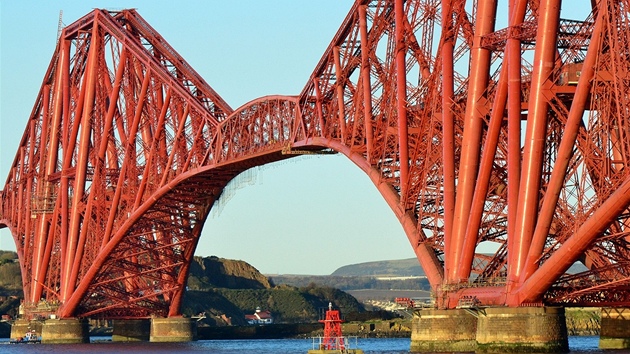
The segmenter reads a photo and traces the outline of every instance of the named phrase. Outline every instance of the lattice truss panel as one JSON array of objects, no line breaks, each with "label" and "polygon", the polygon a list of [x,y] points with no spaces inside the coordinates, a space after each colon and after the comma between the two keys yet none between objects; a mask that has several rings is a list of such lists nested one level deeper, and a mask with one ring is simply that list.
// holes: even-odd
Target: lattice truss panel
[{"label": "lattice truss panel", "polygon": [[[370,175],[405,226],[410,219],[416,223],[416,232],[405,230],[439,297],[439,306],[455,307],[464,294],[474,295],[487,304],[519,304],[525,302],[568,303],[586,305],[601,302],[625,304],[630,300],[618,291],[628,285],[627,198],[621,196],[627,187],[628,127],[628,5],[626,1],[600,1],[586,19],[559,19],[560,0],[543,5],[533,1],[511,1],[512,20],[495,2],[427,1],[369,1],[355,4],[302,93],[303,112],[310,135],[337,141],[358,165]],[[578,275],[561,275],[577,259],[590,269]],[[555,255],[547,266],[556,276],[541,276],[540,267]],[[539,15],[542,11],[558,17],[555,22]],[[394,199],[390,197],[384,184],[396,191]],[[539,28],[552,28],[550,34],[539,33]],[[619,203],[612,212],[605,203]],[[545,288],[532,289],[539,280]],[[503,16],[503,25],[493,19]]]},{"label": "lattice truss panel", "polygon": [[[43,301],[60,304],[73,314],[83,297],[81,309],[89,313],[101,311],[132,311],[128,307],[141,306],[145,315],[154,310],[158,313],[168,313],[168,304],[181,295],[182,278],[193,251],[209,204],[218,192],[201,198],[190,192],[172,191],[164,198],[170,205],[162,210],[147,209],[144,219],[138,215],[138,209],[150,202],[151,196],[185,172],[198,168],[211,158],[217,126],[233,111],[210,87],[135,11],[109,12],[96,10],[63,30],[24,136],[20,149],[3,192],[3,219],[9,217],[21,260],[27,309]],[[90,266],[103,262],[109,266],[98,269]],[[89,282],[96,274],[96,279],[87,293]],[[103,296],[112,301],[104,303],[99,301]]]},{"label": "lattice truss panel", "polygon": [[126,317],[171,316],[179,313],[188,270],[201,229],[211,207],[231,179],[248,168],[292,156],[282,153],[302,128],[296,122],[299,115],[296,97],[265,97],[235,111],[133,10],[114,12],[96,10],[63,30],[2,196],[2,223],[10,226],[17,245],[22,267],[27,311],[32,316],[45,313],[44,308],[63,317],[74,316]]}]

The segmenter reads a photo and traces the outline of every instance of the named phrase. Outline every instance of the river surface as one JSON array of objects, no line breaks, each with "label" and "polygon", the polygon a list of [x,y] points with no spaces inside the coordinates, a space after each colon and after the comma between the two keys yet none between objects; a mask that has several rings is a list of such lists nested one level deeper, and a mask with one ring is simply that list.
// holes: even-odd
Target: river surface
[{"label": "river surface", "polygon": [[[41,344],[8,344],[8,339],[0,339],[0,353],[26,354],[31,353],[64,353],[69,354],[88,353],[92,354],[105,353],[199,353],[230,354],[246,353],[251,354],[305,354],[312,346],[312,341],[308,339],[247,340],[205,340],[183,343],[127,343],[111,342],[111,337],[92,337],[90,344],[51,345]],[[367,354],[392,354],[409,353],[410,343],[410,338],[358,338],[357,346]],[[599,336],[586,336],[584,337],[569,337],[569,344],[571,353],[623,353],[620,351],[602,351],[598,349]]]}]

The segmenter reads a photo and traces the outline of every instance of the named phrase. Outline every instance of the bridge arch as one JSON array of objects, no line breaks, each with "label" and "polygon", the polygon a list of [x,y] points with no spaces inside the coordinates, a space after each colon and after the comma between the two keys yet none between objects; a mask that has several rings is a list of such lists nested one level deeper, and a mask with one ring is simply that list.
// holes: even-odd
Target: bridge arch
[{"label": "bridge arch", "polygon": [[[170,316],[178,314],[190,263],[200,237],[203,226],[214,204],[230,181],[240,173],[253,167],[305,154],[338,152],[345,156],[367,175],[397,217],[419,259],[432,259],[438,264],[433,252],[421,242],[423,237],[419,234],[413,214],[400,211],[397,190],[380,178],[381,173],[369,165],[364,157],[337,141],[318,137],[296,140],[300,136],[301,114],[296,96],[268,96],[253,100],[237,109],[218,125],[215,148],[220,153],[213,156],[217,161],[179,174],[144,198],[144,202],[132,211],[108,241],[103,239],[104,245],[79,282],[71,297],[64,301],[60,314],[64,317],[104,314],[114,318],[122,311],[140,316],[155,314]],[[442,273],[430,263],[423,265],[431,282],[440,282]],[[121,298],[130,281],[136,282],[132,286],[137,293]],[[222,136],[231,137],[231,144],[227,144]],[[115,266],[122,261],[129,267]],[[130,304],[143,304],[137,308]],[[110,298],[102,295],[112,293]],[[126,304],[123,311],[121,303]],[[131,252],[133,256],[125,256]],[[152,297],[152,301],[144,301]]]}]

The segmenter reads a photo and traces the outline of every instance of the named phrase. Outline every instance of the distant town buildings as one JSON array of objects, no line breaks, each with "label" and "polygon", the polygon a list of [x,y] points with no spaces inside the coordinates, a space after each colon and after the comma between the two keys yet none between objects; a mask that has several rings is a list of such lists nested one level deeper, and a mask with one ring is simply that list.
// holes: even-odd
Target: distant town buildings
[{"label": "distant town buildings", "polygon": [[251,315],[245,315],[245,318],[249,325],[261,325],[272,324],[273,322],[273,318],[270,311],[266,310],[267,311],[261,311],[260,307],[257,307],[255,313]]}]

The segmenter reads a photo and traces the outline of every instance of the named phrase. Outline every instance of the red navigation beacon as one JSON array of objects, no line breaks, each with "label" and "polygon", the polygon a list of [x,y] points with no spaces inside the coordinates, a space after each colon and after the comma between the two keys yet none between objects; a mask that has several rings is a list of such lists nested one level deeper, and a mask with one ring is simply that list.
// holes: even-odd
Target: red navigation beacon
[{"label": "red navigation beacon", "polygon": [[324,333],[323,337],[313,338],[313,349],[308,351],[308,354],[325,354],[338,353],[363,354],[362,349],[351,349],[349,343],[348,338],[343,336],[341,323],[344,322],[341,318],[339,310],[333,310],[332,303],[329,303],[328,309],[325,313],[325,318],[318,321],[324,324]]}]

